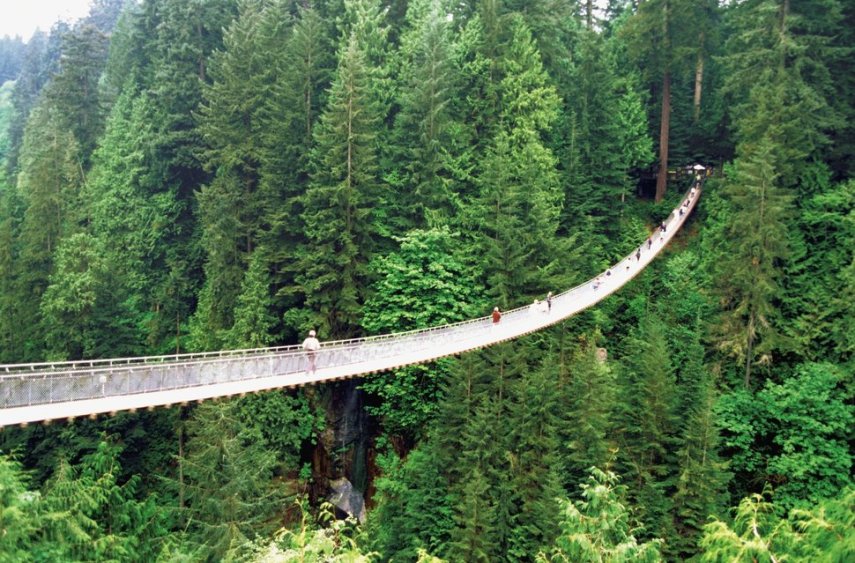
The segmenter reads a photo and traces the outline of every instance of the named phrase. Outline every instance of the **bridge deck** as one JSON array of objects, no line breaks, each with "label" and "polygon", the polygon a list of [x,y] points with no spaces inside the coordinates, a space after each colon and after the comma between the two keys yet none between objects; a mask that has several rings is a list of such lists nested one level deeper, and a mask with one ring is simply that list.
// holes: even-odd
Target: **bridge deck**
[{"label": "bridge deck", "polygon": [[421,330],[323,344],[316,356],[316,371],[308,372],[308,358],[298,346],[194,354],[54,363],[0,365],[0,426],[76,417],[174,404],[285,387],[292,387],[374,373],[425,362],[513,339],[559,322],[597,303],[616,291],[641,272],[676,234],[694,207],[700,194],[699,188],[693,197],[690,191],[682,202],[689,202],[682,215],[675,209],[666,222],[666,233],[653,232],[651,249],[642,241],[640,260],[633,253],[596,278],[555,296],[550,312],[543,312],[527,306],[503,313],[501,322],[494,325],[488,317]]}]

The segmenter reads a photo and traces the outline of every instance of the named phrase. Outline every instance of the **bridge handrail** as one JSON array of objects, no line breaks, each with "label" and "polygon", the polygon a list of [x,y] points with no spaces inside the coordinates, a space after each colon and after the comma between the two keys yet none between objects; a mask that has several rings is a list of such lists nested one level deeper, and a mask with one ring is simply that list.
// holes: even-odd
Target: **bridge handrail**
[{"label": "bridge handrail", "polygon": [[[13,379],[60,377],[77,372],[89,374],[95,373],[124,371],[150,365],[188,366],[203,363],[212,363],[240,358],[263,358],[269,356],[295,356],[304,354],[300,343],[273,347],[147,356],[16,364],[0,364],[0,380]],[[490,315],[431,327],[341,340],[322,342],[322,349],[339,351],[358,348],[363,345],[394,339],[401,339],[446,331],[450,332],[467,325],[483,324],[491,321]],[[579,284],[553,296],[556,301],[567,297],[588,285],[592,280],[585,280]],[[531,304],[526,304],[503,312],[503,318],[511,317],[528,310]],[[664,222],[669,226],[677,219],[685,220],[687,213],[681,217],[672,212]],[[633,256],[631,252],[609,268],[613,268],[627,260],[631,260]],[[691,187],[684,195],[681,202],[691,193]]]}]

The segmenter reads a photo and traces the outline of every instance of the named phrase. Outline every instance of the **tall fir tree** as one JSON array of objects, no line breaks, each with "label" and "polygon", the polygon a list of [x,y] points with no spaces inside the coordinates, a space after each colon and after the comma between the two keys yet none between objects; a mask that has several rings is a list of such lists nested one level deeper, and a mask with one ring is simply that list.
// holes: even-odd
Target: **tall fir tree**
[{"label": "tall fir tree", "polygon": [[438,0],[425,0],[410,4],[406,20],[410,27],[403,35],[398,64],[399,69],[398,112],[395,117],[394,130],[395,160],[404,163],[400,170],[388,175],[400,207],[396,212],[404,223],[417,226],[447,224],[458,215],[460,203],[455,187],[455,179],[462,175],[459,166],[463,137],[460,125],[453,119],[451,101],[457,93],[453,71],[451,27],[448,21],[446,4]]},{"label": "tall fir tree", "polygon": [[570,71],[571,80],[564,94],[569,103],[563,116],[567,126],[566,146],[561,148],[566,186],[565,207],[562,216],[564,231],[573,232],[585,229],[591,238],[609,240],[619,233],[622,218],[626,213],[629,174],[632,169],[643,168],[653,160],[652,143],[646,131],[646,119],[639,95],[628,78],[621,78],[616,71],[611,48],[601,36],[590,29],[579,34]]},{"label": "tall fir tree", "polygon": [[[335,67],[335,58],[332,52],[332,22],[322,19],[316,8],[301,7],[286,43],[282,57],[272,62],[278,69],[272,95],[266,97],[259,114],[261,143],[260,174],[260,189],[264,203],[260,240],[269,255],[272,287],[275,295],[275,309],[292,315],[301,304],[300,287],[295,281],[301,270],[297,248],[306,243],[306,234],[301,220],[302,206],[301,199],[308,187],[315,128],[324,105],[325,91]],[[274,29],[279,25],[278,11],[285,8],[281,6],[266,12],[267,27]],[[284,330],[294,331],[295,326],[285,326]],[[301,325],[299,320],[290,325]]]},{"label": "tall fir tree", "polygon": [[697,543],[710,516],[720,514],[725,506],[726,486],[731,476],[727,470],[727,463],[721,458],[718,422],[715,410],[717,398],[714,378],[708,367],[703,365],[703,349],[696,333],[683,343],[684,358],[678,369],[681,391],[680,445],[677,455],[679,470],[676,490],[673,495],[675,528],[678,535],[668,542],[668,553],[681,558],[689,557],[698,552]]},{"label": "tall fir tree", "polygon": [[560,443],[558,449],[563,468],[561,481],[567,491],[573,491],[575,486],[584,481],[590,467],[607,467],[614,455],[612,412],[615,404],[616,378],[611,362],[598,357],[596,347],[590,342],[574,352],[568,364],[567,381],[561,382],[559,399],[561,424],[559,430]]},{"label": "tall fir tree", "polygon": [[[282,21],[285,10],[281,3],[241,3],[238,17],[224,34],[223,49],[212,56],[208,72],[213,82],[203,89],[204,101],[200,109],[199,130],[207,146],[204,163],[215,175],[212,184],[203,187],[198,197],[203,244],[207,254],[203,306],[197,312],[196,324],[204,327],[204,334],[225,333],[234,322],[233,311],[250,256],[259,242],[269,210],[277,201],[262,190],[260,169],[265,156],[264,129],[273,125],[263,115],[281,71],[277,63],[283,56],[290,27],[287,20]],[[202,344],[207,347],[220,345],[215,340]]]},{"label": "tall fir tree", "polygon": [[509,20],[513,38],[499,64],[503,77],[499,84],[502,100],[501,125],[481,163],[478,181],[480,192],[478,199],[470,208],[472,214],[469,218],[473,234],[477,234],[476,246],[485,258],[485,273],[488,292],[503,307],[555,287],[564,286],[555,257],[566,249],[556,238],[562,196],[558,183],[555,158],[541,137],[551,126],[556,115],[558,100],[553,87],[549,85],[529,30],[520,18]]},{"label": "tall fir tree", "polygon": [[676,468],[675,449],[678,444],[677,394],[675,376],[662,321],[654,313],[647,313],[641,320],[638,328],[627,344],[624,372],[620,388],[620,411],[616,417],[619,453],[618,462],[626,478],[630,498],[638,508],[639,519],[643,522],[645,530],[640,535],[645,538],[674,538],[671,516],[672,505],[671,496],[675,486]]},{"label": "tall fir tree", "polygon": [[258,429],[253,427],[239,412],[235,402],[207,403],[197,408],[187,425],[187,442],[185,451],[178,460],[184,476],[175,486],[179,487],[183,503],[178,507],[187,527],[188,540],[197,546],[199,556],[206,560],[220,560],[224,558],[235,558],[249,553],[251,539],[275,529],[275,514],[282,508],[283,491],[272,478],[274,463],[273,452],[267,449]]},{"label": "tall fir tree", "polygon": [[328,105],[315,132],[316,137],[312,183],[304,198],[303,220],[308,241],[301,260],[302,272],[298,279],[305,291],[306,306],[313,311],[313,323],[325,334],[335,337],[351,336],[359,332],[359,318],[367,283],[367,263],[378,238],[376,218],[372,215],[383,188],[377,171],[376,140],[380,119],[374,99],[370,93],[369,72],[365,56],[356,36],[352,35],[340,54],[339,65],[329,95]]},{"label": "tall fir tree", "polygon": [[46,101],[34,110],[33,118],[28,122],[20,157],[21,171],[18,176],[17,188],[23,208],[20,230],[15,282],[19,316],[13,324],[23,327],[21,338],[21,360],[37,360],[41,354],[44,338],[39,330],[39,304],[54,270],[53,255],[63,238],[77,229],[73,215],[78,212],[79,191],[82,180],[79,149],[72,133],[62,127],[54,109]]},{"label": "tall fir tree", "polygon": [[136,319],[129,305],[124,286],[115,274],[116,269],[96,238],[82,231],[64,239],[54,255],[55,270],[50,279],[50,284],[42,297],[40,309],[48,359],[73,360],[114,356],[134,356],[141,352],[140,344],[142,340],[137,332]]},{"label": "tall fir tree", "polygon": [[752,368],[756,363],[767,364],[771,362],[777,330],[775,319],[777,312],[776,300],[780,298],[781,261],[787,254],[787,218],[792,199],[776,185],[777,175],[774,168],[773,144],[763,139],[756,150],[747,154],[737,162],[727,181],[726,194],[733,206],[733,216],[728,230],[730,250],[716,266],[716,274],[723,311],[717,344],[743,364],[743,385],[750,389]]},{"label": "tall fir tree", "polygon": [[268,270],[268,261],[263,248],[257,248],[251,257],[249,266],[242,282],[241,291],[235,304],[234,321],[226,339],[227,345],[240,348],[260,348],[272,344],[274,340],[273,330],[277,320],[272,311],[272,299],[270,289],[270,278]]},{"label": "tall fir tree", "polygon": [[750,152],[763,140],[768,141],[769,157],[782,187],[790,187],[799,184],[799,172],[805,162],[822,154],[828,144],[828,132],[842,126],[829,101],[833,95],[833,82],[826,63],[830,36],[835,33],[840,15],[839,4],[834,0],[820,0],[803,4],[780,0],[766,0],[746,3],[733,8],[731,19],[735,31],[727,41],[725,63],[729,74],[723,88],[732,96],[731,111],[737,142]]},{"label": "tall fir tree", "polygon": [[557,501],[563,491],[559,480],[557,448],[557,371],[551,366],[529,367],[514,387],[512,400],[513,405],[507,422],[511,431],[511,483],[515,494],[514,533],[509,552],[524,560],[530,559],[541,549],[553,542],[558,532],[554,517],[558,509]]},{"label": "tall fir tree", "polygon": [[97,139],[103,131],[104,117],[98,86],[107,57],[108,37],[93,24],[85,23],[78,26],[65,36],[58,71],[46,88],[46,97],[57,110],[63,126],[73,133],[79,147],[82,168],[88,168],[89,159],[96,145]]}]

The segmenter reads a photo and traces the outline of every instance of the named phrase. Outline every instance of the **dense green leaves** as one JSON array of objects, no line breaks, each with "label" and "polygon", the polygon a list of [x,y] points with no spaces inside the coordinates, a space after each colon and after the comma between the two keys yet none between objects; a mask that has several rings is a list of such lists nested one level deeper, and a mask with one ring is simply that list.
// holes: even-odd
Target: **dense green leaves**
[{"label": "dense green leaves", "polygon": [[[838,0],[787,0],[610,2],[602,21],[592,1],[166,0],[98,0],[87,19],[20,42],[0,40],[0,76],[17,75],[0,97],[0,363],[288,345],[311,326],[324,340],[421,328],[487,315],[494,306],[510,309],[593,276],[639,243],[673,207],[688,181],[672,169],[695,163],[718,163],[698,207],[668,251],[601,306],[548,330],[482,351],[314,392],[272,391],[223,403],[4,432],[2,445],[18,450],[22,465],[0,456],[0,560],[189,560],[313,558],[416,560],[620,560],[777,558],[851,560],[851,447],[855,280],[851,147],[853,7]],[[321,513],[317,530],[305,504],[292,511],[287,497],[303,493],[320,505],[331,481],[343,475],[357,485],[371,509],[365,536]],[[651,177],[655,133],[660,135],[659,205],[645,201]],[[768,481],[775,490],[774,507],[757,495]],[[748,495],[726,523],[726,508]],[[675,193],[663,194],[666,173]]]},{"label": "dense green leaves", "polygon": [[632,532],[629,510],[621,501],[622,486],[618,485],[618,477],[612,472],[591,467],[587,482],[581,485],[583,501],[572,501],[562,500],[561,532],[552,549],[538,555],[538,561],[618,562],[623,561],[635,561],[654,562],[662,560],[659,551],[658,541],[640,543]]}]

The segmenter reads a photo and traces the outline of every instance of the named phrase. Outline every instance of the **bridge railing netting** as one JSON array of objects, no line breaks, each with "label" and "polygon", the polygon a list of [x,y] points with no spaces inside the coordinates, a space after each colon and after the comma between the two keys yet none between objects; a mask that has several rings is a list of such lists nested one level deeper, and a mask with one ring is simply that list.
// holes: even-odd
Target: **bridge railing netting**
[{"label": "bridge railing netting", "polygon": [[[309,368],[309,358],[298,344],[270,348],[67,362],[0,365],[0,408],[40,405],[157,392],[276,376],[305,373]],[[465,342],[488,334],[492,324],[489,316],[424,329],[345,340],[325,342],[315,356],[315,370],[346,366],[381,359],[401,357],[402,365],[417,352],[443,348],[444,344]],[[585,299],[595,303],[603,297],[590,295],[592,279],[554,296],[553,309],[565,310],[571,301]],[[529,319],[532,313],[529,305],[503,312],[502,325]],[[675,210],[666,221],[670,238],[686,218],[695,202],[691,197],[690,205],[681,216]],[[634,252],[610,268],[615,269],[633,262]],[[571,312],[553,319],[548,325],[570,316]],[[497,336],[494,341],[506,339]]]}]

